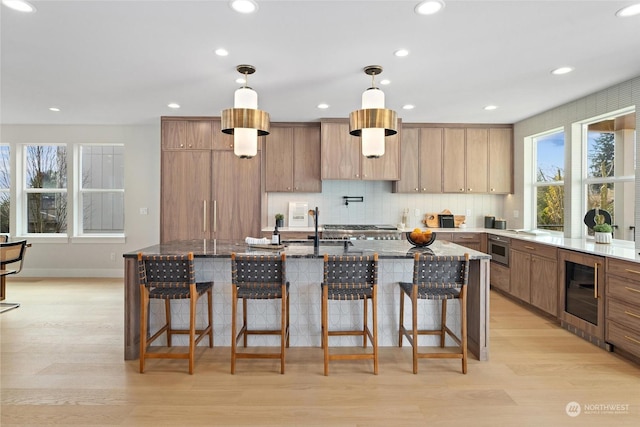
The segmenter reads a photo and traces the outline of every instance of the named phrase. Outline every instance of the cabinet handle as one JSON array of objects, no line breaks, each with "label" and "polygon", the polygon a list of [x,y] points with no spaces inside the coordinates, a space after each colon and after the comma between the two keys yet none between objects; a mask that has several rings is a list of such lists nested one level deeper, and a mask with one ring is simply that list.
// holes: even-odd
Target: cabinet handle
[{"label": "cabinet handle", "polygon": [[300,188],[298,187],[294,187],[294,191],[295,189],[296,191]]},{"label": "cabinet handle", "polygon": [[630,291],[640,293],[640,290],[636,289],[626,286],[625,285],[625,289],[626,289]]},{"label": "cabinet handle", "polygon": [[625,269],[626,272],[628,272],[636,274],[640,274],[640,271],[629,269]]},{"label": "cabinet handle", "polygon": [[207,228],[207,201],[205,200],[203,200],[203,230],[206,234]]},{"label": "cabinet handle", "polygon": [[491,192],[495,192],[495,189],[493,188],[490,189]]},{"label": "cabinet handle", "polygon": [[418,192],[419,190],[419,188],[415,188],[415,191]]},{"label": "cabinet handle", "polygon": [[464,192],[464,188],[460,188],[459,190],[460,192]]},{"label": "cabinet handle", "polygon": [[217,200],[214,200],[213,203],[213,217],[214,215],[213,224],[213,232],[216,233],[217,231]]},{"label": "cabinet handle", "polygon": [[526,249],[532,250],[536,250],[536,248],[531,246],[525,246]]},{"label": "cabinet handle", "polygon": [[426,188],[423,188],[422,191],[425,192],[426,192]]},{"label": "cabinet handle", "polygon": [[358,178],[359,176],[359,174],[355,174],[355,177]]},{"label": "cabinet handle", "polygon": [[184,144],[180,144],[180,148],[184,148]]},{"label": "cabinet handle", "polygon": [[640,315],[638,315],[636,314],[625,310],[624,313],[628,315],[633,317],[638,318],[640,319]]},{"label": "cabinet handle", "polygon": [[194,146],[191,144],[189,144],[189,148],[192,148]]},{"label": "cabinet handle", "polygon": [[633,338],[626,335],[623,336],[628,340],[637,344],[640,344],[640,341],[637,340]]},{"label": "cabinet handle", "polygon": [[598,263],[594,263],[594,298],[598,300]]},{"label": "cabinet handle", "polygon": [[470,239],[474,239],[474,237],[468,236],[459,236],[460,239],[465,239],[469,240]]},{"label": "cabinet handle", "polygon": [[470,188],[466,191],[470,192],[473,190]]}]

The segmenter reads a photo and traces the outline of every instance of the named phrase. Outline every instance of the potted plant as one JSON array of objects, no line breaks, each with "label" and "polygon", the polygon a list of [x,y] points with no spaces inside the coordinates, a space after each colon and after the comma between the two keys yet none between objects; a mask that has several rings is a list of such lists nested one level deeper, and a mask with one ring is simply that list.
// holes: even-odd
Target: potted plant
[{"label": "potted plant", "polygon": [[279,213],[275,215],[276,225],[278,228],[282,228],[284,225],[284,215],[280,213]]},{"label": "potted plant", "polygon": [[612,243],[612,227],[610,224],[604,223],[604,217],[600,214],[596,219],[596,223],[593,228],[595,241],[597,243]]}]

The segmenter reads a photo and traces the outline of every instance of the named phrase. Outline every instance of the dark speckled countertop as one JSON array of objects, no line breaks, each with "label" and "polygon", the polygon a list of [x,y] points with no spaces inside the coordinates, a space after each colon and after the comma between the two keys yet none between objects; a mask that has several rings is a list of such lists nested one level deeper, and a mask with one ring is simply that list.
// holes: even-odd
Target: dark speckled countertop
[{"label": "dark speckled countertop", "polygon": [[321,243],[319,249],[315,252],[312,245],[290,244],[282,250],[275,250],[252,248],[242,241],[202,240],[185,240],[150,246],[136,251],[123,254],[125,258],[137,256],[138,251],[147,254],[179,254],[193,251],[195,257],[206,258],[229,257],[233,252],[247,254],[271,254],[283,252],[290,258],[316,258],[323,257],[325,253],[331,255],[369,255],[377,252],[379,257],[387,259],[412,257],[416,251],[436,255],[461,255],[466,252],[470,254],[470,259],[491,259],[488,254],[469,249],[459,245],[442,240],[437,240],[429,246],[424,248],[414,247],[406,241],[398,240],[381,241],[377,240],[352,240],[345,250],[344,245],[326,245]]}]

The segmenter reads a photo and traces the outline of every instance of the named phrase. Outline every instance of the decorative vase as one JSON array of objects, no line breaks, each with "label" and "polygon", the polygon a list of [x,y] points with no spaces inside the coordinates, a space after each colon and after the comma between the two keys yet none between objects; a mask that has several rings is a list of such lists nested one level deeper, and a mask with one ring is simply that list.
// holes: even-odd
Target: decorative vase
[{"label": "decorative vase", "polygon": [[608,232],[594,232],[594,236],[596,244],[597,243],[608,244],[612,242],[612,233]]}]

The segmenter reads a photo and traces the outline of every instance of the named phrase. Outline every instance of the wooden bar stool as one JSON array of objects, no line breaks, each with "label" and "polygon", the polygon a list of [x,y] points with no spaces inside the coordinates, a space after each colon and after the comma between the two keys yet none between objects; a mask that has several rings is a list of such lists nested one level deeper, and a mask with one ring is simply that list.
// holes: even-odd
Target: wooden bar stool
[{"label": "wooden bar stool", "polygon": [[[191,252],[184,255],[144,255],[138,252],[138,261],[140,292],[140,373],[144,372],[146,358],[189,359],[189,374],[193,374],[195,347],[205,336],[209,336],[209,347],[213,347],[212,311],[212,292],[213,282],[196,283],[194,263],[194,256]],[[149,345],[165,332],[167,336],[167,346],[172,347],[172,334],[189,334],[189,349],[187,353],[163,352],[148,352]],[[189,329],[174,329],[171,320],[171,301],[177,299],[189,299],[190,304]],[[149,303],[150,299],[161,299],[165,301],[165,324],[152,336],[148,337],[148,327]],[[199,298],[205,294],[207,295],[208,313],[208,324],[202,329],[196,329],[196,305]]]},{"label": "wooden bar stool", "polygon": [[[467,330],[466,299],[469,269],[469,255],[465,253],[464,256],[433,256],[416,253],[414,259],[413,283],[400,282],[400,299],[399,346],[402,347],[403,336],[407,338],[413,348],[413,374],[418,373],[418,358],[455,358],[462,359],[462,371],[465,375],[467,371]],[[417,325],[418,299],[435,300],[442,300],[441,329],[433,330],[419,330]],[[440,347],[444,348],[446,333],[460,346],[460,351],[456,353],[418,353],[418,335],[440,335]],[[457,337],[446,324],[446,315],[447,303],[448,299],[458,299],[460,304],[461,326],[461,336]],[[405,294],[411,299],[412,313],[412,330],[407,330],[404,326],[404,298]]]},{"label": "wooden bar stool", "polygon": [[[374,359],[374,374],[378,375],[377,304],[378,255],[366,256],[331,256],[324,254],[324,280],[322,284],[322,344],[324,352],[324,375],[328,375],[328,365],[330,360],[345,360]],[[328,300],[343,301],[363,300],[363,326],[362,330],[336,331],[329,331],[328,324]],[[364,349],[367,345],[368,337],[374,350],[370,353],[329,354],[328,343],[329,336],[344,336],[347,335],[362,336]],[[371,301],[372,310],[373,334],[368,326],[368,301]]]},{"label": "wooden bar stool", "polygon": [[[232,253],[231,257],[232,277],[232,313],[231,374],[235,373],[236,359],[241,358],[280,359],[281,366],[280,370],[281,374],[285,374],[285,347],[289,347],[289,284],[286,280],[286,274],[285,265],[286,257],[284,253],[280,255],[244,255]],[[267,300],[270,299],[281,299],[281,323],[279,329],[249,329],[247,322],[247,300]],[[247,348],[247,335],[280,335],[280,353],[246,353],[237,351],[237,342],[243,337],[243,347]],[[242,299],[243,315],[243,324],[241,330],[236,334],[236,323],[238,299]]]}]

